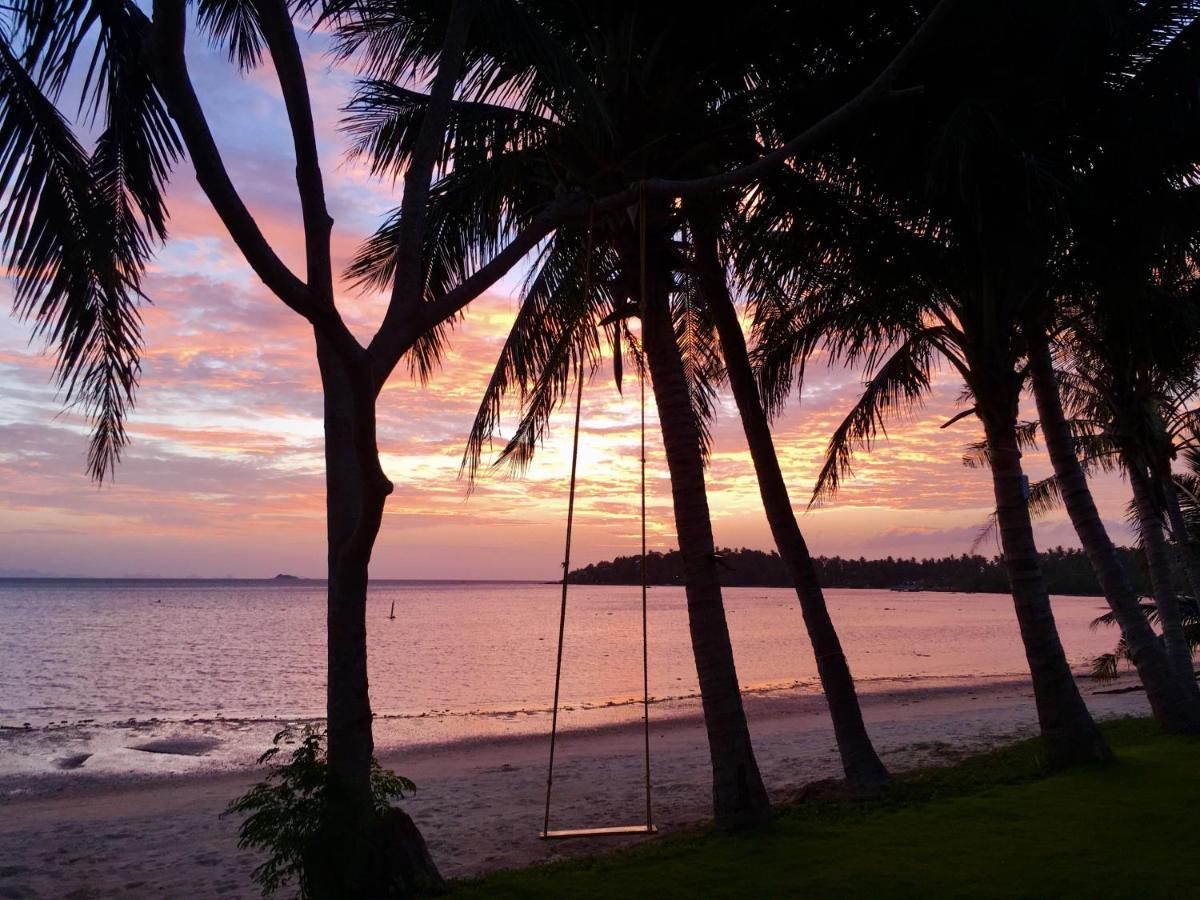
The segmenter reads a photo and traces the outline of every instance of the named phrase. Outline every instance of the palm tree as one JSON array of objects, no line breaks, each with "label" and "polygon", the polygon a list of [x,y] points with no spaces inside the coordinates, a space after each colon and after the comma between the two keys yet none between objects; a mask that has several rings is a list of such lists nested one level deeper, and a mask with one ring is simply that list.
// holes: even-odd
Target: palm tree
[{"label": "palm tree", "polygon": [[[1123,633],[1112,651],[1096,657],[1092,662],[1092,676],[1100,680],[1110,681],[1118,677],[1122,662],[1135,664],[1132,651]],[[1181,614],[1185,640],[1190,652],[1193,656],[1200,646],[1200,609],[1192,598],[1188,598],[1181,603]],[[1149,623],[1160,623],[1159,611],[1153,602],[1141,603],[1141,612]],[[1114,613],[1110,612],[1095,619],[1091,624],[1092,629],[1119,624]]]},{"label": "palm tree", "polygon": [[[1195,375],[1200,362],[1192,352],[1185,355],[1186,371],[1177,371],[1160,399],[1154,415],[1143,420],[1148,438],[1140,443],[1145,452],[1149,481],[1145,490],[1169,540],[1172,560],[1180,577],[1186,581],[1192,596],[1200,596],[1200,547],[1188,526],[1183,510],[1181,481],[1174,475],[1173,464],[1181,452],[1195,444],[1196,410],[1189,407],[1200,392],[1200,384]],[[1187,264],[1188,294],[1180,298],[1186,320],[1182,334],[1195,335],[1197,326],[1196,307],[1200,284],[1193,276],[1196,255],[1192,253]]]},{"label": "palm tree", "polygon": [[1180,506],[1183,519],[1182,526],[1194,542],[1200,534],[1200,444],[1196,443],[1200,436],[1189,426],[1185,444],[1180,450],[1184,471],[1173,473],[1173,479],[1180,497]]},{"label": "palm tree", "polygon": [[835,627],[831,619],[813,560],[797,521],[772,438],[769,421],[761,403],[742,328],[729,291],[721,247],[718,216],[706,208],[687,207],[692,252],[701,294],[717,331],[724,367],[746,436],[768,521],[778,550],[793,580],[833,724],[846,779],[859,787],[876,787],[889,779],[866,730],[850,670]]},{"label": "palm tree", "polygon": [[1126,282],[1118,292],[1103,291],[1089,308],[1087,316],[1071,316],[1072,328],[1060,338],[1070,358],[1070,368],[1061,375],[1063,397],[1072,416],[1093,428],[1093,455],[1106,452],[1118,461],[1129,478],[1134,497],[1134,507],[1164,637],[1166,652],[1178,677],[1194,698],[1196,690],[1181,618],[1170,549],[1164,533],[1164,506],[1154,477],[1163,457],[1164,411],[1169,409],[1174,386],[1190,379],[1197,363],[1193,338],[1197,321],[1194,305],[1158,286],[1159,290],[1134,289]]},{"label": "palm tree", "polygon": [[[764,822],[770,807],[750,741],[722,599],[704,473],[716,360],[710,326],[689,280],[680,275],[679,216],[670,200],[640,196],[632,222],[624,210],[558,229],[539,251],[524,290],[521,309],[484,396],[463,465],[472,478],[495,429],[506,394],[517,389],[523,396],[523,418],[500,456],[519,467],[528,464],[571,379],[584,378],[607,342],[619,381],[627,353],[643,354],[653,390],[671,479],[677,532],[685,563],[689,621],[713,768],[714,816],[722,828]],[[455,108],[453,166],[436,187],[427,257],[435,261],[434,278],[462,277],[475,257],[522,217],[548,203],[563,186],[602,196],[655,173],[687,177],[744,162],[759,153],[749,125],[731,115],[744,93],[746,51],[733,38],[724,64],[695,77],[694,56],[712,34],[699,20],[685,28],[668,9],[648,11],[629,5],[610,5],[586,11],[545,9],[526,48],[496,47],[497,57],[527,70],[520,109],[501,107],[504,99],[485,90]],[[390,166],[420,112],[404,97],[386,120],[354,104],[349,125],[376,166]],[[395,237],[386,227],[364,248],[352,271],[368,285],[385,276]],[[721,140],[696,147],[690,136],[719,133]],[[628,329],[631,315],[642,318],[641,338]],[[732,97],[723,110],[707,100],[713,95]],[[401,96],[396,85],[376,85],[375,90]],[[747,38],[757,31],[749,20],[741,26]]]},{"label": "palm tree", "polygon": [[[361,345],[342,320],[335,301],[328,215],[307,80],[293,16],[305,17],[310,5],[289,6],[281,0],[202,0],[193,28],[225,50],[244,72],[270,58],[290,121],[305,242],[305,274],[294,273],[267,240],[228,175],[191,80],[184,44],[192,27],[184,0],[156,0],[149,15],[130,0],[19,0],[5,9],[0,43],[0,191],[7,199],[0,216],[0,236],[16,286],[16,308],[55,348],[60,386],[95,422],[88,469],[98,481],[110,475],[128,441],[123,422],[134,397],[139,372],[141,276],[156,247],[167,238],[166,178],[186,151],[203,191],[247,262],[277,298],[312,324],[324,395],[328,544],[328,809],[350,851],[338,860],[340,896],[378,895],[381,882],[408,892],[441,882],[415,826],[397,809],[379,822],[371,798],[372,716],[368,690],[365,618],[369,560],[391,485],[380,466],[375,432],[376,396],[404,356],[421,375],[436,361],[442,330],[472,298],[503,275],[554,226],[564,206],[550,211],[479,266],[471,278],[442,293],[424,290],[421,253],[430,180],[443,151],[449,106],[463,71],[486,78],[465,49],[476,3],[455,0],[434,24],[417,22],[394,4],[385,10],[393,26],[390,42],[378,43],[361,25],[377,9],[353,0],[321,7],[322,21],[335,29],[341,54],[358,59],[367,75],[398,77],[414,62],[413,45],[431,39],[440,47],[420,127],[405,171],[398,255],[386,317],[369,345]],[[490,5],[479,14],[481,26],[502,35],[511,21]],[[75,131],[86,132],[99,129],[90,152]],[[76,129],[61,110],[79,110]],[[66,96],[81,84],[80,103]]]},{"label": "palm tree", "polygon": [[[635,223],[623,215],[593,216],[587,227],[561,228],[540,253],[517,320],[479,410],[464,466],[472,477],[496,427],[504,394],[515,389],[522,394],[525,415],[501,456],[519,466],[527,465],[572,374],[579,379],[586,361],[595,366],[603,327],[620,383],[624,351],[637,343],[625,324],[631,315],[642,316],[644,342],[671,473],[679,539],[685,560],[693,639],[713,757],[716,815],[722,825],[755,820],[767,809],[745,725],[720,594],[711,524],[704,492],[703,457],[717,360],[706,298],[685,251],[688,218],[640,186]],[[506,226],[495,216],[519,218],[563,182],[601,193],[654,172],[712,171],[743,161],[758,152],[747,109],[762,90],[746,93],[746,54],[763,57],[762,31],[752,17],[723,35],[719,56],[728,65],[695,67],[712,30],[684,28],[668,9],[653,14],[609,5],[582,34],[576,21],[544,21],[547,32],[522,59],[511,47],[496,47],[514,66],[527,65],[526,93],[520,111],[485,102],[489,95],[457,106],[454,168],[438,186],[438,244],[428,252],[436,260],[468,259]],[[887,777],[863,728],[852,683],[809,562],[799,589],[822,665],[848,777],[860,785],[876,784]],[[395,85],[374,88],[397,98],[394,116],[383,119],[354,110],[350,127],[360,135],[362,150],[385,168],[395,163],[417,110]],[[395,238],[385,227],[362,252],[353,272],[368,285],[386,273]],[[875,89],[889,88],[902,60],[920,47],[916,37],[885,67],[895,50],[887,34],[886,53],[876,52],[860,68],[884,67]],[[789,508],[790,530],[790,559],[803,543]],[[546,49],[555,42],[569,52]]]},{"label": "palm tree", "polygon": [[1018,435],[1017,410],[1023,379],[1019,326],[1042,286],[1060,228],[1063,181],[1071,169],[1077,124],[1071,118],[1103,83],[1117,29],[1109,23],[1137,24],[1140,9],[1115,3],[1103,9],[1046,8],[1030,3],[971,10],[971,23],[935,49],[915,76],[927,85],[923,114],[875,122],[820,163],[780,173],[751,209],[741,255],[756,319],[761,382],[769,410],[779,409],[814,351],[824,347],[833,359],[864,366],[869,376],[865,393],[835,433],[814,494],[816,500],[835,491],[858,446],[870,446],[889,416],[921,401],[936,363],[943,359],[962,377],[972,405],[957,418],[974,414],[983,426],[995,493],[997,520],[1048,758],[1053,766],[1108,757],[1108,751],[1078,692],[1057,633],[1032,534]]},{"label": "palm tree", "polygon": [[[1091,164],[1070,188],[1074,199],[1072,241],[1063,256],[1063,290],[1075,298],[1062,317],[1077,346],[1097,337],[1109,343],[1088,353],[1090,366],[1097,363],[1110,391],[1146,383],[1145,378],[1127,378],[1131,368],[1153,371],[1152,358],[1165,341],[1146,332],[1150,318],[1138,300],[1157,277],[1161,289],[1168,273],[1188,270],[1178,259],[1197,230],[1186,203],[1180,203],[1180,185],[1194,172],[1195,100],[1187,86],[1195,71],[1192,46],[1200,24],[1196,11],[1162,7],[1148,10],[1142,29],[1130,29],[1122,55],[1129,61],[1094,110],[1090,126],[1096,145]],[[1200,730],[1200,708],[1189,661],[1183,682],[1171,677],[1171,662],[1140,609],[1137,595],[1120,563],[1092,499],[1061,400],[1047,327],[1053,311],[1031,308],[1023,324],[1033,390],[1061,496],[1117,620],[1159,722],[1172,731]],[[1151,520],[1151,486],[1136,463],[1129,471],[1140,513],[1152,577],[1160,594],[1173,593],[1160,524]],[[1171,624],[1173,657],[1180,662],[1176,629]],[[1157,135],[1151,143],[1131,138],[1134,131]],[[1172,222],[1184,232],[1181,240],[1161,223]],[[1174,611],[1174,599],[1164,598],[1164,611]],[[1089,368],[1079,379],[1096,378]]]},{"label": "palm tree", "polygon": [[[1066,508],[1111,609],[1110,615],[1121,627],[1126,654],[1137,670],[1157,721],[1166,730],[1187,733],[1200,731],[1200,710],[1193,691],[1185,685],[1140,607],[1138,596],[1101,519],[1089,489],[1085,472],[1077,454],[1076,443],[1062,405],[1048,341],[1042,328],[1027,326],[1025,332],[1029,353],[1030,374],[1046,445],[1054,468],[1057,491]],[[1162,591],[1161,548],[1151,540],[1146,547],[1153,561],[1152,578]]]}]

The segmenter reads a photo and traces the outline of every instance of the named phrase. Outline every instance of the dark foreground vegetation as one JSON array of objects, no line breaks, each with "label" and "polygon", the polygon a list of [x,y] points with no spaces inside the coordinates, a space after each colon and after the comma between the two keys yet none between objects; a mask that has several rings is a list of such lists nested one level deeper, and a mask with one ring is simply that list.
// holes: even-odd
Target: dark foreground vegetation
[{"label": "dark foreground vegetation", "polygon": [[1200,753],[1196,738],[1164,736],[1150,720],[1125,720],[1105,725],[1103,730],[1120,761],[1046,776],[1039,742],[1030,739],[944,768],[925,769],[899,777],[875,799],[861,800],[834,794],[780,807],[775,822],[754,834],[727,836],[708,831],[667,838],[610,856],[500,873],[460,885],[454,894],[463,897],[715,897],[720,896],[969,897],[1179,897],[1194,894],[1192,867],[1181,864],[1175,843],[1146,840],[1148,834],[1174,833],[1200,798],[1200,785],[1193,775]]},{"label": "dark foreground vegetation", "polygon": [[[905,587],[936,591],[1005,593],[1010,589],[1002,558],[965,554],[940,558],[844,559],[840,557],[817,557],[813,559],[821,585],[826,588],[892,589]],[[744,548],[719,550],[721,584],[730,586],[792,587],[792,578],[780,554]],[[1039,555],[1048,590],[1055,594],[1098,596],[1103,593],[1084,551],[1059,547]],[[640,556],[622,556],[571,571],[570,582],[584,584],[641,584]],[[652,552],[647,555],[647,573],[651,585],[683,584],[684,566],[681,554],[674,550],[665,553]],[[1149,587],[1143,553],[1133,548],[1119,548],[1120,557],[1137,591],[1147,594]]]}]

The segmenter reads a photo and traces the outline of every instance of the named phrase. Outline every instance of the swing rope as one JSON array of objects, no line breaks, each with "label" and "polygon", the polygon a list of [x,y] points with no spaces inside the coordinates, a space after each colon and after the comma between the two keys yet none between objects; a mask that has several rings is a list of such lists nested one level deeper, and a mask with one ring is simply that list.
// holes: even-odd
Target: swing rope
[{"label": "swing rope", "polygon": [[[646,826],[648,831],[653,829],[652,821],[648,673],[648,627],[647,622],[648,592],[647,557],[646,472],[645,362],[642,352],[644,346],[638,345],[638,362],[640,405],[640,485],[641,515],[641,554],[640,565],[642,609],[643,665],[644,760],[646,815]],[[643,181],[639,191],[639,261],[640,315],[643,325],[642,336],[644,341],[645,331],[644,327],[646,299],[646,238],[645,185]]]},{"label": "swing rope", "polygon": [[543,835],[550,835],[549,822],[555,753],[562,664],[568,589],[568,580],[575,498],[583,377],[581,371],[578,380],[567,521],[561,596],[551,735],[545,806]]},{"label": "swing rope", "polygon": [[[552,832],[549,828],[562,668],[575,502],[584,374],[581,360],[578,375],[563,568],[549,761],[547,779],[542,838],[555,838],[654,832],[651,801],[648,671],[648,589],[646,559],[646,437],[645,414],[645,365],[639,350],[638,363],[640,396],[641,552],[643,667],[643,705],[646,821],[644,825],[581,829]],[[585,298],[591,295],[592,222],[589,217],[584,277]],[[645,284],[645,221],[640,226],[642,249],[641,280],[642,306],[644,310]]]}]

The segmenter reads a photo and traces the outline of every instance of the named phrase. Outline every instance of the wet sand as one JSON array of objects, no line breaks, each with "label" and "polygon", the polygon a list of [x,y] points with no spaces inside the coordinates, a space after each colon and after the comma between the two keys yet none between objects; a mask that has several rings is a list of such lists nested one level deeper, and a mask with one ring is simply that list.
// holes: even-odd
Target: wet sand
[{"label": "wet sand", "polygon": [[[0,793],[0,898],[257,898],[249,877],[256,856],[236,849],[237,821],[219,815],[226,804],[256,780],[254,771],[168,777],[87,777],[83,768],[47,776],[3,779]],[[414,779],[420,791],[404,804],[427,838],[434,857],[448,878],[610,850],[645,838],[612,838],[547,843],[536,838],[543,819],[547,739],[540,736],[467,741],[383,756],[383,764]],[[990,679],[968,684],[928,684],[863,695],[864,717],[884,761],[894,771],[945,762],[1036,731],[1031,688],[1024,680]],[[558,744],[552,826],[561,828],[638,823],[644,814],[641,722],[562,734]],[[797,692],[777,692],[745,698],[762,775],[776,800],[794,796],[805,784],[841,774],[823,698]],[[655,822],[665,834],[703,822],[709,813],[710,773],[702,721],[692,716],[652,723],[652,775]],[[1101,718],[1148,714],[1146,699],[1128,676],[1113,686],[1080,680],[1092,713]],[[151,753],[181,749],[157,746]]]}]

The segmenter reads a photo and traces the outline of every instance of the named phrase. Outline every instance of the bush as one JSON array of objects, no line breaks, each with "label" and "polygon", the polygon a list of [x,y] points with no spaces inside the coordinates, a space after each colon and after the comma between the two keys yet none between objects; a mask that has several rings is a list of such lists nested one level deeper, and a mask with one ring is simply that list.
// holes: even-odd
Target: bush
[{"label": "bush", "polygon": [[[271,767],[268,776],[230,804],[224,814],[245,814],[239,829],[238,848],[265,850],[268,858],[251,874],[265,897],[297,880],[300,900],[357,894],[346,882],[348,861],[362,858],[366,843],[371,840],[347,821],[346,805],[337,803],[330,781],[323,730],[308,726],[298,734],[285,729],[274,736],[273,746],[261,756],[258,763]],[[371,780],[371,800],[376,821],[381,823],[393,809],[390,803],[416,790],[412,781],[383,769],[372,759]],[[276,761],[286,746],[295,744],[288,762]],[[356,873],[359,878],[371,878],[371,872]]]}]

